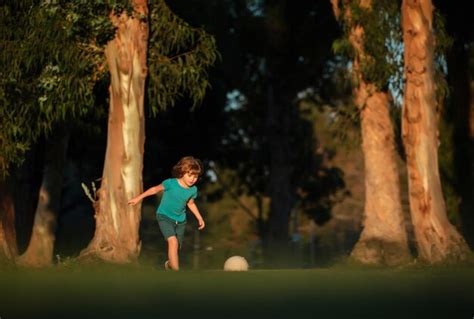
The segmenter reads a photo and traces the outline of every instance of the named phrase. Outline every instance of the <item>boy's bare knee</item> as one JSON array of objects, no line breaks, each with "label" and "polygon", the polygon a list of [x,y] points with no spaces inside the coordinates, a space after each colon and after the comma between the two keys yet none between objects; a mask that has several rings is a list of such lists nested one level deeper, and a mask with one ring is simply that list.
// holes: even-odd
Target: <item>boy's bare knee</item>
[{"label": "boy's bare knee", "polygon": [[178,239],[174,236],[172,236],[167,239],[169,245],[176,246],[176,248],[179,244]]}]

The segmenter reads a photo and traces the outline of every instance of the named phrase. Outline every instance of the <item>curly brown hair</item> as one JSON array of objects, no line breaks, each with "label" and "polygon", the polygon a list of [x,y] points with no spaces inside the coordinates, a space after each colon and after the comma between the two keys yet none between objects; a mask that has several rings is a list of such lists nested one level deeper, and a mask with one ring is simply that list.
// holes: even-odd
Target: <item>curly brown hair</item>
[{"label": "curly brown hair", "polygon": [[176,178],[180,178],[185,174],[189,172],[192,174],[195,174],[199,176],[203,173],[203,166],[202,162],[198,159],[191,156],[187,156],[182,158],[181,158],[177,164],[172,168],[172,176]]}]

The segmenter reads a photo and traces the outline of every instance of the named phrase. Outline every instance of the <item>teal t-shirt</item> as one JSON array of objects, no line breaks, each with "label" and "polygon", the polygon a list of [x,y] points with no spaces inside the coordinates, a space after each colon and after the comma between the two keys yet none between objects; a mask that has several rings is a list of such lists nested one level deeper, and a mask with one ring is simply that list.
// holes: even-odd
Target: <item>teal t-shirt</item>
[{"label": "teal t-shirt", "polygon": [[192,187],[186,188],[182,187],[178,182],[176,178],[172,178],[170,179],[166,179],[162,184],[164,189],[160,204],[157,209],[156,213],[165,215],[179,222],[182,222],[186,220],[186,205],[189,200],[197,198],[197,187],[193,185]]}]

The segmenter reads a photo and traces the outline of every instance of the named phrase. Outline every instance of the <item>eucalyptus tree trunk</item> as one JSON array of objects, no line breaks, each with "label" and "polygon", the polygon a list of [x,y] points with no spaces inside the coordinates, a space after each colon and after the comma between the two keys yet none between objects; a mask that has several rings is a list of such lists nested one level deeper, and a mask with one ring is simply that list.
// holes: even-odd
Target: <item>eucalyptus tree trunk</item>
[{"label": "eucalyptus tree trunk", "polygon": [[418,250],[419,258],[428,263],[463,260],[469,250],[463,238],[452,224],[448,220],[440,182],[438,160],[438,145],[436,85],[434,78],[434,61],[433,6],[431,0],[404,0],[402,4],[402,20],[403,36],[405,47],[404,55],[406,86],[405,85],[402,125],[402,132],[407,158],[407,168],[409,179],[409,196],[411,213]]},{"label": "eucalyptus tree trunk", "polygon": [[[396,265],[408,262],[410,258],[404,218],[401,204],[399,175],[397,165],[397,159],[393,126],[389,115],[390,99],[389,93],[378,90],[374,84],[365,82],[360,65],[363,59],[372,59],[364,51],[364,30],[362,26],[356,25],[351,28],[349,40],[356,53],[353,63],[354,101],[360,111],[362,146],[365,168],[365,201],[363,230],[351,254],[354,259],[365,264],[377,264]],[[370,10],[372,5],[370,0],[359,1],[360,7]],[[350,22],[352,13],[346,4],[343,19]],[[339,14],[337,8],[337,1],[333,1],[333,7],[337,18]]]},{"label": "eucalyptus tree trunk", "polygon": [[16,241],[15,220],[15,215],[14,202],[11,194],[6,185],[5,180],[0,180],[0,264],[5,263],[14,263],[18,255],[18,250]]},{"label": "eucalyptus tree trunk", "polygon": [[41,186],[39,192],[38,202],[35,214],[32,232],[27,250],[19,257],[17,263],[23,266],[40,267],[52,265],[57,219],[60,209],[63,180],[63,176],[66,157],[67,146],[69,141],[69,130],[66,128],[61,128],[56,132],[56,136],[48,140],[46,144],[43,177]]},{"label": "eucalyptus tree trunk", "polygon": [[[410,258],[404,217],[401,204],[399,175],[397,165],[393,126],[389,114],[389,95],[385,92],[373,92],[367,99],[361,110],[362,147],[364,156],[365,180],[365,201],[363,229],[359,239],[352,252],[351,256],[362,263],[396,265],[408,262]],[[367,94],[370,87],[361,82],[359,87],[356,91],[356,99]]]},{"label": "eucalyptus tree trunk", "polygon": [[138,18],[148,16],[147,2],[143,0],[135,0],[133,4],[135,17],[128,16],[126,12],[116,15],[111,15],[112,22],[117,28],[115,38],[107,44],[105,52],[111,76],[107,147],[101,184],[95,205],[96,230],[93,238],[89,245],[81,252],[80,259],[87,259],[92,258],[117,263],[127,263],[136,261],[140,253],[141,243],[139,239],[140,205],[132,206],[127,205],[128,200],[139,194],[142,190],[142,176],[144,145],[144,104],[145,82],[147,74],[147,47],[149,32],[147,20]]}]

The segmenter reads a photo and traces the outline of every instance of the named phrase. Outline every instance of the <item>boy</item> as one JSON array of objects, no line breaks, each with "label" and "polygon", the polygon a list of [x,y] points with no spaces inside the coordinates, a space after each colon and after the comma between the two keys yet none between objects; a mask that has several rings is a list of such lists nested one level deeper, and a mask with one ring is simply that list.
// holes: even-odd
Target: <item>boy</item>
[{"label": "boy", "polygon": [[179,260],[178,251],[183,242],[186,220],[186,205],[194,215],[198,222],[198,229],[201,230],[205,227],[205,223],[194,201],[197,196],[197,187],[194,185],[203,171],[202,164],[200,160],[190,156],[182,158],[172,169],[172,174],[174,178],[167,179],[160,184],[150,188],[141,194],[135,197],[128,202],[129,205],[134,205],[146,197],[157,193],[163,191],[163,195],[159,206],[156,211],[158,221],[160,229],[168,244],[168,259],[165,263],[165,269],[179,270]]}]

